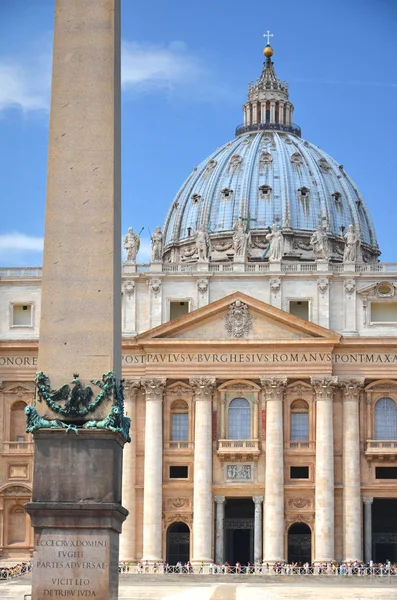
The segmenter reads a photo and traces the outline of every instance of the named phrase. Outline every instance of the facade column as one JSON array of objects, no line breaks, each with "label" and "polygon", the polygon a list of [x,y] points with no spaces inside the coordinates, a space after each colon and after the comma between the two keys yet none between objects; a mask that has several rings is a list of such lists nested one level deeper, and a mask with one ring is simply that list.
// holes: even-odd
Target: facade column
[{"label": "facade column", "polygon": [[364,379],[348,379],[341,382],[343,389],[343,478],[344,484],[343,491],[344,561],[362,561],[362,511],[360,465],[360,444],[359,409],[360,393],[364,383]]},{"label": "facade column", "polygon": [[212,395],[216,380],[210,377],[196,377],[189,380],[195,392],[195,427],[194,450],[194,479],[193,550],[192,562],[212,562],[212,535],[213,511],[212,488]]},{"label": "facade column", "polygon": [[315,562],[328,562],[334,560],[334,459],[333,436],[333,391],[337,381],[337,376],[327,378],[312,378],[311,382],[314,389],[316,404],[316,433],[315,498],[315,513],[316,517],[315,530]]},{"label": "facade column", "polygon": [[262,102],[261,105],[261,123],[266,123],[266,102]]},{"label": "facade column", "polygon": [[251,125],[251,106],[252,105],[248,104],[246,110],[247,117],[247,121],[246,125],[248,126]]},{"label": "facade column", "polygon": [[260,377],[261,384],[265,393],[266,403],[266,461],[265,484],[265,512],[264,521],[265,551],[264,562],[272,563],[284,560],[284,467],[283,444],[283,397],[287,378],[272,378]]},{"label": "facade column", "polygon": [[162,407],[163,393],[166,381],[165,379],[153,378],[142,380],[142,385],[145,391],[146,406],[145,439],[144,484],[143,529],[143,560],[162,561],[162,455],[163,447],[162,424]]},{"label": "facade column", "polygon": [[364,525],[365,545],[364,560],[367,565],[372,559],[372,509],[373,497],[363,497],[364,507]]},{"label": "facade column", "polygon": [[273,124],[275,123],[275,101],[271,101],[270,104],[270,123]]},{"label": "facade column", "polygon": [[253,124],[256,124],[258,121],[258,113],[257,109],[258,107],[256,100],[252,105],[252,120]]},{"label": "facade column", "polygon": [[215,562],[218,564],[222,564],[224,560],[224,525],[225,503],[225,496],[215,496],[214,500],[216,504],[216,530],[215,553]]},{"label": "facade column", "polygon": [[136,530],[135,525],[136,503],[135,491],[136,479],[136,402],[137,392],[140,386],[140,380],[126,380],[124,390],[124,401],[125,413],[131,420],[131,427],[130,432],[131,438],[131,442],[125,446],[123,456],[123,481],[122,494],[123,504],[130,513],[123,525],[122,532],[120,539],[120,559],[126,561],[134,563],[136,560]]},{"label": "facade column", "polygon": [[255,505],[254,514],[254,564],[256,565],[261,564],[262,560],[262,545],[263,547],[262,538],[262,533],[263,523],[262,514],[263,496],[253,496],[253,501]]},{"label": "facade column", "polygon": [[284,125],[284,102],[279,102],[279,124]]}]

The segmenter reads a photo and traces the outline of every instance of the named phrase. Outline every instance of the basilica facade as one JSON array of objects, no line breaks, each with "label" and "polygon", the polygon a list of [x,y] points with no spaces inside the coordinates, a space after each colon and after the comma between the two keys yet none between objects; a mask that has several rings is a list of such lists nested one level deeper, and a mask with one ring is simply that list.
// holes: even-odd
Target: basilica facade
[{"label": "basilica facade", "polygon": [[[378,262],[380,253],[371,217],[358,190],[341,165],[321,149],[302,138],[300,127],[294,124],[288,85],[277,77],[272,58],[273,50],[267,45],[262,73],[250,88],[235,138],[216,150],[193,170],[178,192],[161,227],[152,235],[152,261],[144,266],[136,263],[140,240],[131,227],[125,237],[126,260],[123,266],[123,368],[126,413],[132,419],[131,442],[124,448],[123,505],[130,511],[121,536],[121,560],[251,563],[283,561],[319,562],[335,560],[397,560],[397,265]],[[32,492],[33,441],[25,431],[24,407],[33,402],[40,318],[41,268],[1,269],[0,274],[0,443],[0,559],[5,560],[28,558],[33,549],[32,531],[24,507]]]}]

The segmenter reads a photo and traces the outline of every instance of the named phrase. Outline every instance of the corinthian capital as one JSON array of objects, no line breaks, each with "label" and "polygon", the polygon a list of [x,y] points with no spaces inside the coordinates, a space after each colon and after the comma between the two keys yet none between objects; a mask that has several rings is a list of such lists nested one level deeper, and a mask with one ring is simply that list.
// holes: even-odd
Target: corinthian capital
[{"label": "corinthian capital", "polygon": [[135,400],[137,392],[140,387],[141,383],[139,379],[127,379],[125,380],[124,381],[124,396],[126,400]]},{"label": "corinthian capital", "polygon": [[333,377],[311,378],[311,384],[314,390],[316,400],[332,400],[333,396],[333,392],[338,383],[338,377],[334,376]]},{"label": "corinthian capital", "polygon": [[212,400],[212,394],[216,384],[216,378],[214,377],[198,376],[200,377],[196,377],[190,378],[189,382],[193,389],[195,394],[195,400]]},{"label": "corinthian capital", "polygon": [[339,381],[340,385],[343,390],[343,396],[344,400],[349,401],[358,401],[360,397],[360,393],[364,385],[364,378],[356,378],[354,379],[344,379]]},{"label": "corinthian capital", "polygon": [[282,400],[285,388],[287,384],[287,377],[270,377],[261,376],[260,379],[261,385],[265,395],[267,401],[272,400]]},{"label": "corinthian capital", "polygon": [[145,393],[145,398],[148,402],[148,400],[158,400],[162,401],[164,388],[166,383],[166,379],[162,378],[150,378],[141,380],[141,384],[144,389]]}]

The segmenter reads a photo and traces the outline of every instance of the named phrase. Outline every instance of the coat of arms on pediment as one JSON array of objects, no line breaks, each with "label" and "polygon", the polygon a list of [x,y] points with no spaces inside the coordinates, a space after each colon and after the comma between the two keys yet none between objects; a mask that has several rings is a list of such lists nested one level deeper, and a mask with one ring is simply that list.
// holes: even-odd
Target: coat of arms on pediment
[{"label": "coat of arms on pediment", "polygon": [[249,312],[248,306],[240,300],[237,300],[230,305],[229,310],[225,318],[225,325],[228,335],[232,337],[240,338],[247,336],[252,327],[252,317]]}]

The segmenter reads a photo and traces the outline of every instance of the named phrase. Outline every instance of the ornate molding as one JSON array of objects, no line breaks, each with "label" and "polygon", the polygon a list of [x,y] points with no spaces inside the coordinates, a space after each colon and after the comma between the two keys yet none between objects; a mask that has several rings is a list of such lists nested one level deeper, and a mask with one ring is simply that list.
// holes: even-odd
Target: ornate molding
[{"label": "ornate molding", "polygon": [[164,529],[167,529],[169,525],[175,522],[183,522],[189,526],[190,527],[192,526],[193,522],[193,517],[192,513],[181,514],[177,513],[175,514],[169,515],[167,516],[163,515],[163,525]]},{"label": "ornate molding", "polygon": [[357,379],[351,378],[353,379],[344,379],[339,381],[339,384],[343,391],[343,396],[344,400],[349,401],[359,401],[361,392],[364,386],[364,378],[355,378]]},{"label": "ornate molding", "polygon": [[146,282],[154,296],[157,297],[160,292],[162,283],[161,279],[157,278],[152,278],[154,279],[150,279]]},{"label": "ornate molding", "polygon": [[272,278],[270,281],[270,289],[272,293],[276,296],[279,291],[281,287],[281,279],[279,278]]},{"label": "ornate molding", "polygon": [[311,510],[312,508],[312,500],[304,498],[294,498],[288,500],[288,507],[291,509],[295,508],[296,509],[300,509],[300,510],[304,508],[307,510]]},{"label": "ornate molding", "polygon": [[266,401],[278,400],[282,400],[287,384],[287,377],[270,377],[261,376],[260,379],[261,385],[264,392]]},{"label": "ornate molding", "polygon": [[374,498],[372,497],[367,497],[363,496],[362,499],[364,504],[371,505],[372,505]]},{"label": "ornate molding", "polygon": [[194,377],[189,379],[189,383],[192,387],[194,391],[194,400],[198,401],[203,400],[212,400],[212,396],[216,383],[216,377],[198,376],[200,377]]},{"label": "ornate molding", "polygon": [[355,280],[351,279],[347,279],[344,283],[344,288],[347,295],[350,296],[353,294],[356,288],[356,285]]},{"label": "ornate molding", "polygon": [[316,401],[327,400],[333,400],[333,392],[338,383],[338,379],[337,375],[332,377],[316,378],[311,378],[311,383],[313,387]]},{"label": "ornate molding", "polygon": [[170,498],[166,499],[165,504],[165,510],[169,510],[180,509],[187,510],[191,509],[191,498],[187,497],[177,497],[175,498]]},{"label": "ornate molding", "polygon": [[197,281],[197,286],[199,293],[203,295],[204,294],[207,292],[208,288],[209,280],[207,279],[201,279]]},{"label": "ornate molding", "polygon": [[317,281],[317,286],[321,294],[324,296],[329,287],[330,283],[329,279],[324,277],[323,278],[319,278]]},{"label": "ornate molding", "polygon": [[240,300],[237,300],[229,306],[229,310],[225,318],[225,327],[229,336],[237,338],[246,337],[252,328],[252,316],[250,315],[248,306]]},{"label": "ornate molding", "polygon": [[166,384],[166,378],[149,378],[141,380],[141,384],[144,390],[145,394],[145,401],[162,401],[164,389]]},{"label": "ornate molding", "polygon": [[218,504],[224,504],[226,499],[226,497],[224,496],[215,496],[214,499],[215,503]]},{"label": "ornate molding", "polygon": [[133,295],[135,290],[135,281],[133,280],[129,280],[124,283],[124,292],[126,296],[130,299]]},{"label": "ornate molding", "polygon": [[188,395],[192,395],[192,390],[191,386],[181,382],[174,384],[171,386],[167,387],[167,395],[170,395],[175,396],[179,398],[183,397],[184,398]]},{"label": "ornate molding", "polygon": [[264,496],[253,496],[252,499],[255,505],[262,504],[264,501]]}]

